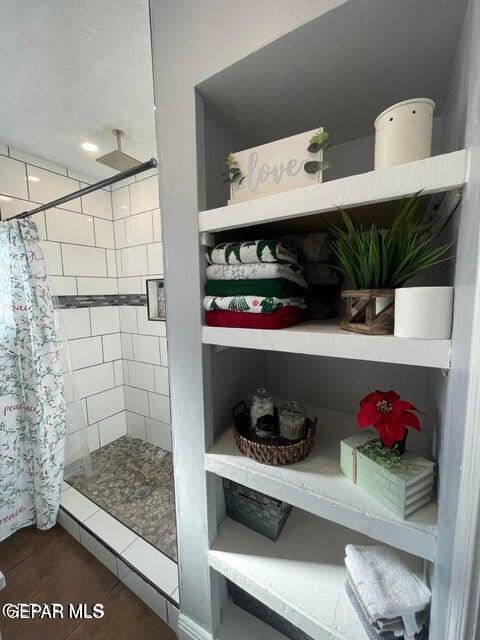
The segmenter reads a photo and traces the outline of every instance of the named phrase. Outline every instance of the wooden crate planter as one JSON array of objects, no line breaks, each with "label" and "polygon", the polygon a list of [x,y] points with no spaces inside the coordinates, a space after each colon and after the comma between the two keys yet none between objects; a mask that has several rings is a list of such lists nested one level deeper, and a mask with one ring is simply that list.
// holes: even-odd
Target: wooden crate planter
[{"label": "wooden crate planter", "polygon": [[370,290],[348,290],[342,291],[341,297],[346,300],[347,307],[345,316],[341,323],[341,327],[343,330],[370,335],[388,335],[393,334],[394,326],[394,299],[395,291],[392,289],[372,289]]}]

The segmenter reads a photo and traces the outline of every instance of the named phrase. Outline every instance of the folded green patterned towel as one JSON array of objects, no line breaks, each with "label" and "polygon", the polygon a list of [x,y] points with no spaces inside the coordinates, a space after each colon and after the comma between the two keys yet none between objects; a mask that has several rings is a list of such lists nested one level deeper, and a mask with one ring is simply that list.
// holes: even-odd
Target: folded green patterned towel
[{"label": "folded green patterned towel", "polygon": [[203,303],[205,310],[210,311],[217,311],[224,310],[240,312],[269,314],[283,307],[297,307],[301,309],[306,309],[306,304],[304,298],[282,298],[240,295],[238,296],[227,296],[223,297],[215,296],[205,296]]},{"label": "folded green patterned towel", "polygon": [[278,263],[298,265],[297,257],[295,253],[285,248],[279,240],[256,240],[251,241],[223,243],[218,245],[213,248],[207,248],[206,257],[209,264],[229,265],[259,263]]},{"label": "folded green patterned towel", "polygon": [[226,280],[207,280],[205,288],[205,294],[213,296],[226,296],[249,295],[267,297],[275,297],[279,298],[298,297],[305,294],[305,289],[286,279],[279,278],[249,280],[251,279]]}]

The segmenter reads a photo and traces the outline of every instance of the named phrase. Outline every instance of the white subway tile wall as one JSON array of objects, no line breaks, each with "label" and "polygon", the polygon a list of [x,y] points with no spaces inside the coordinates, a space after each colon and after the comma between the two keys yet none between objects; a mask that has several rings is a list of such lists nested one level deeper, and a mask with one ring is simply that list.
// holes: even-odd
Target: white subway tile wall
[{"label": "white subway tile wall", "polygon": [[52,275],[62,275],[63,271],[62,257],[61,252],[61,244],[47,241],[42,241],[42,247],[45,259],[47,274]]},{"label": "white subway tile wall", "polygon": [[129,184],[130,193],[131,215],[149,210],[156,209],[160,206],[159,205],[158,179],[156,175],[149,177],[130,185]]},{"label": "white subway tile wall", "polygon": [[110,361],[114,361],[118,360],[122,358],[121,341],[119,332],[115,334],[109,334],[102,337],[103,347],[103,356],[105,362]]},{"label": "white subway tile wall", "polygon": [[96,245],[99,247],[104,247],[110,249],[115,249],[114,240],[114,236],[113,225],[111,221],[100,218],[95,218],[95,235]]},{"label": "white subway tile wall", "polygon": [[92,335],[116,333],[120,332],[120,313],[119,308],[114,306],[110,307],[95,307],[90,309],[91,325]]},{"label": "white subway tile wall", "polygon": [[[44,203],[55,200],[63,196],[76,191],[80,188],[80,183],[77,181],[62,175],[28,164],[26,164],[29,195],[29,199],[35,202]],[[66,209],[81,212],[81,203],[78,198],[62,205]]]},{"label": "white subway tile wall", "polygon": [[124,411],[120,414],[115,414],[99,422],[99,427],[100,445],[104,446],[126,434],[126,416]]},{"label": "white subway tile wall", "polygon": [[[103,218],[112,222],[113,217],[112,212],[111,195],[110,191],[104,190],[99,190],[82,197],[82,201],[83,213],[89,214],[93,216]],[[83,182],[82,187],[86,186]]]},{"label": "white subway tile wall", "polygon": [[104,249],[95,247],[89,247],[71,244],[62,244],[62,251],[64,275],[103,277],[107,277],[107,270],[106,253]]},{"label": "white subway tile wall", "polygon": [[50,241],[62,242],[93,246],[95,245],[94,221],[93,217],[60,209],[52,209],[45,212],[47,233]]},{"label": "white subway tile wall", "polygon": [[70,340],[68,345],[73,369],[80,369],[103,363],[102,352],[102,339],[99,337],[90,337],[88,338],[82,338],[75,340]]},{"label": "white subway tile wall", "polygon": [[[66,374],[67,401],[79,398],[68,410],[66,454],[67,464],[82,456],[82,437],[79,430],[85,428],[90,449],[93,450],[127,434],[147,440],[170,450],[169,395],[165,322],[148,321],[146,306],[109,306],[56,310],[60,328],[68,341],[74,386],[70,374]],[[101,190],[35,216],[44,253],[52,292],[58,296],[75,295],[139,294],[145,291],[145,279],[163,274],[162,237],[158,193],[158,177],[149,172],[112,186],[112,190]],[[0,219],[5,219],[90,184],[94,180],[31,154],[0,144],[0,206]]]},{"label": "white subway tile wall", "polygon": [[[53,292],[57,295],[110,294],[118,293],[117,272],[113,253],[115,249],[111,191],[101,190],[63,204],[61,209],[56,208],[35,216],[45,255],[48,274],[51,278]],[[6,197],[0,199],[0,218],[5,219],[77,190],[87,183],[74,178],[67,169],[25,152],[1,144],[0,149],[0,194]],[[112,251],[111,255],[107,257],[107,250]]]},{"label": "white subway tile wall", "polygon": [[137,181],[126,184],[112,185],[112,201],[114,225],[115,245],[117,256],[118,289],[120,294],[132,294],[145,292],[145,278],[163,274],[163,261],[161,223],[159,206],[158,185],[158,175],[152,175],[146,177],[139,175]]},{"label": "white subway tile wall", "polygon": [[128,411],[126,411],[127,431],[130,436],[139,438],[146,441],[146,427],[145,422],[146,418],[139,414]]},{"label": "white subway tile wall", "polygon": [[0,156],[0,191],[3,195],[28,200],[28,192],[26,170],[25,164],[21,162],[9,159],[4,156]]},{"label": "white subway tile wall", "polygon": [[[103,420],[105,424],[105,418],[109,418],[124,411],[125,403],[123,389],[120,387],[115,387],[93,395],[87,398],[87,408],[89,420],[94,421]],[[102,435],[100,426],[99,425],[100,441],[102,441]],[[124,435],[127,428],[117,436]],[[114,383],[114,379],[112,379],[112,386]],[[113,366],[112,371],[113,374]]]},{"label": "white subway tile wall", "polygon": [[160,345],[159,338],[155,336],[133,335],[133,345],[134,359],[137,361],[152,364],[160,365]]},{"label": "white subway tile wall", "polygon": [[118,284],[116,278],[86,277],[77,277],[77,287],[79,295],[112,295],[118,293]]},{"label": "white subway tile wall", "polygon": [[140,246],[129,247],[121,250],[122,262],[122,271],[124,276],[140,276],[145,273],[148,273],[147,258],[147,245],[138,245]]},{"label": "white subway tile wall", "polygon": [[75,371],[73,376],[78,392],[78,397],[83,398],[88,397],[113,388],[115,386],[114,379],[113,363],[105,363]]},{"label": "white subway tile wall", "polygon": [[114,250],[110,250],[106,249],[107,265],[107,273],[109,278],[117,278],[117,272],[116,253]]},{"label": "white subway tile wall", "polygon": [[142,291],[142,278],[138,277],[118,277],[118,290],[119,294],[136,294]]},{"label": "white subway tile wall", "polygon": [[125,306],[120,308],[120,325],[122,345],[122,354],[124,361],[125,404],[127,413],[127,432],[134,437],[145,437],[148,442],[171,451],[171,440],[169,394],[168,369],[163,363],[167,361],[166,334],[165,322],[159,321],[149,321],[146,307]]},{"label": "white subway tile wall", "polygon": [[148,211],[140,214],[130,216],[120,223],[125,225],[125,241],[127,247],[138,245],[147,244],[153,242],[153,233],[152,212]]},{"label": "white subway tile wall", "polygon": [[149,273],[156,274],[163,274],[163,259],[162,242],[147,245],[147,258]]}]

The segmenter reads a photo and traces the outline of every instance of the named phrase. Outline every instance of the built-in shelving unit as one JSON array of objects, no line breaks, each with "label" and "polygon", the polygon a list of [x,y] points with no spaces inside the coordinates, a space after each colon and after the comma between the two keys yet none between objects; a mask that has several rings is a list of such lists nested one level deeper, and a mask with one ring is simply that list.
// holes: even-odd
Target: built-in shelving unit
[{"label": "built-in shelving unit", "polygon": [[[337,207],[348,208],[363,208],[363,214],[366,207],[400,199],[420,191],[427,195],[455,189],[464,185],[468,174],[468,155],[465,149],[419,161],[351,176],[316,185],[258,198],[244,202],[200,212],[199,217],[199,231],[204,232],[215,232],[241,228],[269,223],[277,223],[309,216],[337,211]],[[383,218],[385,209],[381,208]]]},{"label": "built-in shelving unit", "polygon": [[[433,561],[435,555],[436,533],[436,504],[430,503],[405,520],[398,517],[364,492],[341,473],[339,462],[339,434],[352,433],[356,430],[355,416],[333,411],[323,411],[318,417],[318,427],[314,449],[307,459],[292,466],[276,467],[261,464],[242,455],[236,446],[232,429],[227,429],[206,455],[206,470],[286,502],[311,513],[428,560]],[[328,434],[324,430],[328,424]],[[332,432],[338,434],[333,439]]]},{"label": "built-in shelving unit", "polygon": [[[221,12],[201,7],[196,22],[172,25],[169,13],[152,6],[158,37],[157,119],[162,165],[162,209],[168,284],[173,429],[181,583],[180,629],[187,638],[211,637],[223,640],[279,640],[278,633],[235,606],[229,598],[227,578],[315,640],[367,640],[367,635],[345,593],[345,544],[389,544],[420,573],[432,590],[429,640],[469,638],[468,601],[473,601],[474,525],[477,513],[471,491],[475,457],[474,436],[476,432],[475,353],[469,346],[478,342],[474,303],[478,298],[478,157],[468,150],[477,146],[478,78],[478,7],[469,1],[409,0],[401,3],[337,1],[320,4],[313,16],[289,11],[285,2],[272,9],[260,8],[254,25],[238,19],[238,8],[226,5]],[[340,219],[339,206],[360,224],[389,228],[401,199],[421,191],[418,219],[437,220],[442,242],[451,242],[453,259],[419,275],[414,285],[448,285],[456,287],[453,340],[419,340],[354,334],[315,319],[313,304],[310,322],[279,331],[206,326],[200,304],[205,277],[201,245],[321,231]],[[435,460],[438,471],[437,504],[428,505],[403,521],[340,474],[340,439],[357,432],[353,413],[362,397],[374,389],[394,390],[421,410],[422,432],[409,434],[407,449]],[[332,165],[319,184],[228,205],[229,184],[222,184],[221,174],[227,156],[321,126],[328,128],[332,143],[324,155]],[[270,468],[239,454],[229,424],[232,407],[262,385],[278,398],[296,400],[319,418],[314,450],[302,463]],[[400,101],[421,96],[434,100],[432,157],[374,171],[375,119],[384,109]],[[271,541],[228,517],[221,484],[224,477],[294,506],[277,542]],[[170,32],[188,39],[188,56],[178,59]],[[320,405],[336,410],[313,413]],[[199,624],[203,633],[188,633]],[[200,65],[190,65],[197,55]]]},{"label": "built-in shelving unit", "polygon": [[[337,206],[358,210],[365,220],[365,212],[383,203],[395,204],[399,198],[421,191],[426,195],[455,189],[464,185],[468,175],[468,155],[465,149],[415,162],[352,176],[316,185],[201,212],[199,216],[200,232],[219,232],[261,225],[266,232],[273,225],[290,221],[293,225],[314,215],[338,211]],[[450,369],[451,342],[447,340],[416,340],[386,336],[364,336],[343,331],[335,324],[310,322],[277,331],[249,329],[202,327],[202,339],[204,344],[332,357]],[[383,205],[379,211],[383,221],[387,218]]]},{"label": "built-in shelving unit", "polygon": [[309,322],[279,330],[245,329],[203,326],[202,339],[204,344],[303,354],[310,355],[412,365],[445,369],[450,369],[451,340],[418,340],[388,336],[366,336],[341,330],[338,325],[313,322]]},{"label": "built-in shelving unit", "polygon": [[[346,576],[344,558],[346,544],[372,544],[368,538],[301,511],[294,510],[277,541],[273,542],[227,517],[219,528],[218,537],[209,553],[210,566],[274,610],[316,640],[368,640],[367,635],[346,595],[344,587]],[[421,562],[409,556],[408,561],[421,576]]]},{"label": "built-in shelving unit", "polygon": [[288,640],[282,634],[237,606],[229,599],[223,607],[221,613],[221,623],[216,635],[216,640],[252,640],[252,638],[258,638],[262,640]]},{"label": "built-in shelving unit", "polygon": [[[219,478],[226,478],[296,506],[277,542],[273,542],[227,517],[218,528],[218,535],[209,552],[210,567],[280,614],[315,640],[366,640],[367,635],[345,593],[344,549],[346,544],[388,544],[399,551],[425,576],[423,561],[434,562],[437,542],[437,503],[431,503],[404,520],[393,514],[340,473],[340,438],[355,432],[355,416],[335,411],[321,411],[314,450],[305,461],[286,467],[274,467],[260,464],[240,454],[230,427],[222,433],[205,456],[205,469]],[[399,198],[422,190],[425,195],[453,190],[464,185],[468,175],[468,155],[464,150],[413,163],[357,175],[294,191],[269,196],[200,213],[200,231],[218,233],[222,239],[243,235],[243,229],[266,235],[282,229],[312,230],[321,227],[324,215],[337,216],[337,206],[348,208],[359,222],[372,221],[387,227]],[[387,336],[368,336],[344,331],[335,323],[310,321],[290,328],[274,331],[202,326],[203,344],[261,351],[268,353],[277,352],[420,367],[447,370],[451,367],[452,340],[416,340]]]}]

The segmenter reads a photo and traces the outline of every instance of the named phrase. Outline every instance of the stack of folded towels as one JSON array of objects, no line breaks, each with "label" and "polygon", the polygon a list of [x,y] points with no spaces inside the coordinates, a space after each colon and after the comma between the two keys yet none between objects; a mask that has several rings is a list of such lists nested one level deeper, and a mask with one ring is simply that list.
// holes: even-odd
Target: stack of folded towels
[{"label": "stack of folded towels", "polygon": [[334,258],[331,246],[331,234],[327,232],[313,232],[309,233],[298,233],[282,235],[277,238],[289,250],[298,255],[299,263],[304,268],[304,276],[309,286],[309,307],[312,315],[318,319],[333,317],[336,315],[340,290],[341,278],[339,271],[331,266]]},{"label": "stack of folded towels", "polygon": [[279,329],[303,322],[306,318],[306,303],[304,297],[308,289],[308,285],[303,275],[303,271],[294,252],[289,250],[278,240],[256,240],[254,241],[223,243],[207,250],[206,256],[208,263],[204,305],[207,325],[213,326],[270,329]]},{"label": "stack of folded towels", "polygon": [[346,592],[369,637],[375,640],[393,640],[398,637],[407,640],[426,640],[428,636],[428,612],[431,596],[430,590],[406,564],[391,549],[380,546],[365,546],[347,545],[345,563],[347,570]]}]

